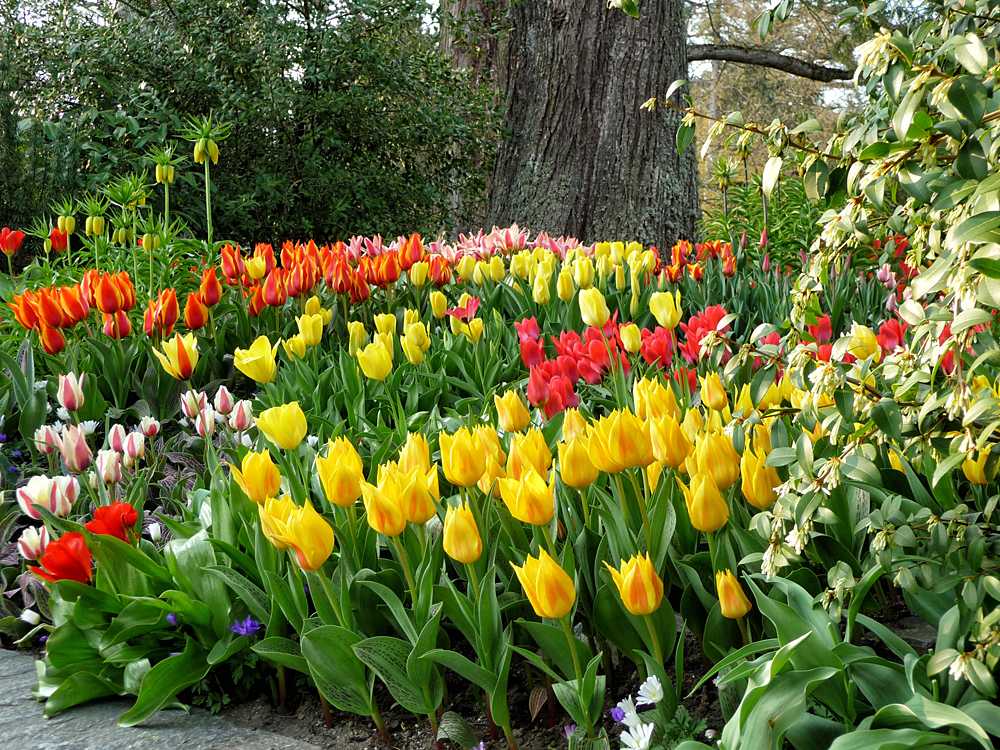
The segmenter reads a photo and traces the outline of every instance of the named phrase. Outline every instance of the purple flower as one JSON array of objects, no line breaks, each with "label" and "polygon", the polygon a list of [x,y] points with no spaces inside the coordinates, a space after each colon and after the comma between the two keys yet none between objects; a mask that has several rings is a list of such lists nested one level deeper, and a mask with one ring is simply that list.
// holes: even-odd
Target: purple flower
[{"label": "purple flower", "polygon": [[169,624],[173,626],[177,626],[178,622],[178,616],[174,613],[169,613],[166,618]]},{"label": "purple flower", "polygon": [[307,597],[308,596],[310,595],[310,588],[308,584],[303,584],[304,592],[305,593]]},{"label": "purple flower", "polygon": [[0,433],[0,444],[5,443],[7,442],[8,438],[7,434],[5,433]]},{"label": "purple flower", "polygon": [[45,643],[48,639],[48,635],[43,635],[39,637],[39,643]]},{"label": "purple flower", "polygon": [[576,731],[577,727],[576,724],[572,724],[564,726],[563,736],[569,740]]},{"label": "purple flower", "polygon": [[616,723],[621,724],[625,716],[625,713],[623,709],[617,706],[613,707],[610,713],[611,717]]},{"label": "purple flower", "polygon": [[9,471],[12,473],[16,474],[20,471],[18,467],[13,465],[9,467]]},{"label": "purple flower", "polygon": [[21,451],[14,449],[11,454],[12,458],[19,459],[23,456],[22,455]]},{"label": "purple flower", "polygon": [[245,621],[235,620],[233,625],[229,626],[229,630],[241,636],[254,636],[260,629],[260,623],[254,620],[249,615]]}]

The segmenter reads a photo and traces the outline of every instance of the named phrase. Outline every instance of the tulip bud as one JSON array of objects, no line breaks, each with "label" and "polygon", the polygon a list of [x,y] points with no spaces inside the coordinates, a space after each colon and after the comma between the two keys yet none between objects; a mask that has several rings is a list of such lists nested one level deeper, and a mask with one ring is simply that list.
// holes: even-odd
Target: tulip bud
[{"label": "tulip bud", "polygon": [[590,458],[587,442],[584,437],[577,436],[571,438],[565,443],[558,443],[559,466],[560,476],[564,484],[577,489],[584,489],[594,482],[600,474]]},{"label": "tulip bud", "polygon": [[702,391],[701,395],[702,401],[708,408],[714,411],[722,411],[728,404],[728,397],[718,372],[713,372],[702,378]]},{"label": "tulip bud", "polygon": [[537,559],[529,554],[522,568],[511,564],[537,616],[553,619],[560,619],[571,611],[576,600],[576,590],[571,578],[543,548]]},{"label": "tulip bud", "polygon": [[759,245],[762,250],[766,249],[768,245],[768,233],[766,227],[765,227],[762,232]]},{"label": "tulip bud", "polygon": [[419,288],[425,285],[428,278],[429,268],[429,263],[425,261],[418,261],[412,265],[408,271],[409,280],[412,285]]},{"label": "tulip bud", "polygon": [[232,429],[238,432],[243,432],[249,429],[253,424],[253,420],[252,403],[247,400],[240,400],[235,405],[229,417],[229,424]]},{"label": "tulip bud", "polygon": [[99,450],[96,465],[98,477],[107,485],[118,483],[122,478],[121,454],[113,450]]},{"label": "tulip bud", "polygon": [[638,327],[635,323],[630,322],[622,326],[619,330],[619,335],[625,350],[631,354],[638,352],[641,347],[641,333]]},{"label": "tulip bud", "polygon": [[207,395],[203,392],[188,390],[181,397],[181,403],[182,411],[188,419],[195,419],[208,405]]},{"label": "tulip bud", "polygon": [[592,287],[581,292],[579,296],[581,313],[585,325],[601,328],[605,325],[610,317],[610,312],[606,303],[604,296],[598,288]]},{"label": "tulip bud", "polygon": [[40,527],[30,527],[25,529],[20,536],[18,540],[18,549],[20,554],[25,560],[36,561],[43,555],[50,541],[48,530],[44,525]]},{"label": "tulip bud", "polygon": [[532,295],[536,304],[544,306],[548,304],[551,298],[551,291],[550,286],[551,278],[550,273],[544,271],[540,268],[535,277],[532,288]]},{"label": "tulip bud", "polygon": [[673,295],[666,292],[658,292],[653,294],[650,299],[650,309],[660,326],[669,329],[675,328],[678,324],[682,315],[680,290]]},{"label": "tulip bud", "polygon": [[647,552],[645,556],[632,556],[628,562],[623,561],[619,571],[605,561],[605,565],[612,577],[625,607],[632,615],[639,616],[649,615],[659,608],[663,595],[663,582],[655,570]]},{"label": "tulip bud", "polygon": [[124,450],[124,444],[126,437],[125,428],[120,424],[115,424],[111,426],[108,435],[108,444],[112,451],[121,452]]},{"label": "tulip bud", "polygon": [[568,304],[575,294],[575,289],[573,279],[573,274],[569,266],[564,266],[557,279],[557,295],[561,301]]},{"label": "tulip bud", "polygon": [[63,427],[61,438],[61,453],[63,461],[69,471],[75,473],[82,473],[90,467],[93,459],[93,455],[80,428],[75,425],[68,425]]},{"label": "tulip bud", "polygon": [[76,411],[84,405],[85,397],[82,389],[86,373],[81,373],[78,379],[73,372],[66,375],[60,375],[58,383],[57,398],[61,406],[72,412]]},{"label": "tulip bud", "polygon": [[720,602],[721,614],[728,619],[738,619],[744,617],[751,609],[752,605],[746,596],[739,582],[729,568],[716,573],[716,585]]},{"label": "tulip bud", "polygon": [[34,442],[35,448],[39,453],[47,455],[52,453],[59,449],[59,438],[58,434],[52,426],[44,425],[36,429],[34,436]]},{"label": "tulip bud", "polygon": [[776,489],[781,482],[775,468],[765,465],[766,454],[757,455],[748,445],[744,451],[741,461],[742,491],[744,496],[750,504],[760,509],[767,509],[777,498]]},{"label": "tulip bud", "polygon": [[195,418],[196,426],[196,430],[198,435],[203,438],[211,438],[214,434],[216,423],[214,408],[207,407]]},{"label": "tulip bud", "polygon": [[483,547],[482,541],[474,517],[466,502],[457,508],[449,507],[444,521],[443,544],[444,551],[454,560],[460,563],[471,564],[477,561],[481,555]]},{"label": "tulip bud", "polygon": [[692,526],[697,530],[708,533],[720,529],[727,523],[729,515],[729,509],[710,473],[704,472],[693,476],[690,489],[678,480],[684,495],[689,516]]},{"label": "tulip bud", "polygon": [[143,435],[149,438],[152,438],[159,434],[161,424],[151,416],[147,416],[142,418],[140,425]]},{"label": "tulip bud", "polygon": [[232,411],[235,405],[235,399],[226,387],[222,385],[217,392],[213,401],[216,413],[228,416]]},{"label": "tulip bud", "polygon": [[447,309],[448,305],[447,299],[442,292],[436,290],[431,292],[430,299],[433,316],[437,319],[443,318]]},{"label": "tulip bud", "polygon": [[68,515],[72,505],[76,502],[80,493],[80,483],[75,477],[67,476],[58,476],[52,479],[56,487],[58,502],[64,510],[60,516],[60,511],[54,511],[61,517]]},{"label": "tulip bud", "polygon": [[498,425],[507,432],[519,432],[526,428],[530,422],[530,415],[520,397],[516,391],[511,390],[506,392],[503,397],[494,394],[494,401],[498,416]]},{"label": "tulip bud", "polygon": [[127,466],[131,466],[133,462],[143,457],[145,452],[145,438],[142,432],[130,432],[124,442],[124,452]]}]

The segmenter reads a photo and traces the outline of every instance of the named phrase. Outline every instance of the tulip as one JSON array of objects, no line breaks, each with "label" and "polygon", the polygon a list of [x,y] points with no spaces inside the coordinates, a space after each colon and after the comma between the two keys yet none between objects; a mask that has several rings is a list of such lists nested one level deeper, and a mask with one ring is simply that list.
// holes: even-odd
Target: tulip
[{"label": "tulip", "polygon": [[305,314],[308,316],[319,315],[321,319],[322,325],[328,325],[332,320],[332,309],[323,308],[318,297],[312,296],[307,301],[305,308]]},{"label": "tulip", "polygon": [[[404,355],[409,363],[414,366],[419,366],[424,360],[424,351],[419,343],[420,337],[418,336],[412,337],[408,334],[402,338],[402,348]],[[420,323],[412,327],[413,329],[422,328]]]},{"label": "tulip", "polygon": [[562,618],[571,611],[576,599],[576,592],[572,579],[545,550],[541,549],[537,559],[531,555],[527,556],[523,567],[512,566],[537,616],[553,619]]},{"label": "tulip", "polygon": [[430,299],[433,315],[437,319],[443,318],[448,307],[447,297],[441,292],[436,290],[431,292]]},{"label": "tulip", "polygon": [[584,256],[577,259],[574,270],[576,285],[581,289],[586,290],[593,286],[595,275],[595,269],[594,262],[588,256]]},{"label": "tulip", "polygon": [[123,449],[124,460],[126,468],[130,468],[133,463],[144,456],[145,450],[145,438],[142,432],[130,432],[127,436],[124,442]]},{"label": "tulip", "polygon": [[62,459],[68,471],[75,473],[81,473],[87,470],[92,463],[93,455],[87,444],[85,436],[77,425],[67,425],[63,427],[60,444]]},{"label": "tulip", "polygon": [[641,423],[634,413],[626,409],[613,411],[609,417],[602,417],[593,427],[590,433],[589,454],[592,461],[599,470],[609,473],[618,473],[627,468],[649,465],[643,462],[647,459],[653,460],[648,438]]},{"label": "tulip", "polygon": [[538,526],[546,526],[554,516],[554,486],[530,467],[520,480],[507,478],[498,480],[500,493],[512,516],[520,521]]},{"label": "tulip", "polygon": [[222,287],[217,277],[215,268],[206,268],[203,273],[200,288],[202,300],[208,307],[212,307],[221,300],[222,292]]},{"label": "tulip", "polygon": [[374,380],[383,381],[387,378],[392,369],[392,355],[383,339],[379,339],[358,352],[357,356],[358,362],[366,377]]},{"label": "tulip", "polygon": [[88,584],[92,577],[92,558],[82,533],[71,532],[50,543],[46,549],[45,553],[38,561],[41,567],[30,567],[30,571],[40,578],[53,582],[64,580],[73,580],[83,584]]},{"label": "tulip", "polygon": [[253,281],[258,281],[263,278],[267,271],[267,266],[264,257],[254,257],[248,259],[245,263],[245,268],[247,273]]},{"label": "tulip", "polygon": [[203,438],[210,438],[214,435],[216,423],[216,416],[214,410],[210,407],[208,407],[195,417],[195,425],[197,434]]},{"label": "tulip", "polygon": [[336,440],[328,440],[327,457],[317,456],[316,461],[318,473],[328,501],[335,505],[342,507],[352,507],[361,496],[361,484],[364,478],[362,461],[353,444],[346,438],[341,437]]},{"label": "tulip", "polygon": [[483,474],[478,481],[477,485],[484,495],[498,499],[500,498],[500,493],[497,481],[506,477],[502,461],[498,461],[494,454],[488,452],[486,460],[486,467]]},{"label": "tulip", "polygon": [[240,400],[235,405],[229,419],[230,428],[238,432],[243,432],[249,429],[254,424],[252,408],[252,403],[248,400]]},{"label": "tulip", "polygon": [[66,343],[65,337],[59,329],[50,327],[43,324],[39,323],[38,328],[40,341],[44,352],[51,355],[59,354],[65,347]]},{"label": "tulip", "polygon": [[560,477],[565,484],[576,489],[585,489],[597,479],[599,472],[590,459],[587,439],[578,436],[570,439],[568,443],[558,443],[558,449]]},{"label": "tulip", "polygon": [[659,419],[651,418],[649,422],[652,447],[655,459],[661,464],[673,469],[678,469],[692,452],[694,446],[677,420],[671,414]]},{"label": "tulip", "polygon": [[366,517],[370,527],[379,533],[389,537],[396,537],[405,529],[407,521],[406,515],[401,503],[400,491],[395,477],[389,473],[385,473],[378,485],[373,485],[367,482],[361,484],[362,494],[366,511]]},{"label": "tulip", "polygon": [[0,250],[9,257],[13,256],[19,248],[26,234],[18,230],[12,231],[7,227],[4,227],[0,232]]},{"label": "tulip", "polygon": [[706,533],[715,531],[721,528],[727,523],[729,515],[729,509],[710,473],[705,472],[693,475],[690,488],[677,480],[684,494],[687,508],[692,525],[696,529]]},{"label": "tulip", "polygon": [[320,569],[329,558],[335,546],[335,540],[333,530],[330,525],[315,509],[308,498],[303,506],[292,509],[288,516],[283,528],[275,535],[275,539],[293,550],[300,568],[307,572],[314,572]]},{"label": "tulip", "polygon": [[[399,503],[408,521],[418,526],[422,525],[435,516],[437,512],[427,475],[421,472],[418,467],[414,467],[407,473],[400,471],[397,465],[392,470],[395,474],[395,481],[399,494]],[[436,470],[433,476],[436,477]]]},{"label": "tulip", "polygon": [[626,609],[635,616],[644,616],[655,612],[660,605],[663,595],[663,582],[655,570],[647,552],[645,556],[632,556],[628,562],[622,560],[620,570],[616,569],[606,562],[604,563],[611,574]]},{"label": "tulip", "polygon": [[25,529],[20,536],[18,540],[18,549],[20,554],[25,560],[36,561],[43,555],[49,543],[49,536],[48,529],[44,526],[39,527],[30,527]]},{"label": "tulip", "polygon": [[65,375],[60,375],[58,381],[57,399],[61,406],[70,412],[74,412],[83,407],[85,400],[83,389],[83,385],[86,373],[81,373],[79,378],[72,372]]},{"label": "tulip", "polygon": [[[37,505],[43,507],[51,512],[55,513],[60,503],[60,495],[58,487],[52,479],[44,476],[33,476],[27,483],[15,491],[15,496],[22,512],[34,519],[41,519],[41,514],[33,507]],[[69,513],[67,508],[67,513],[59,516],[63,517]]]},{"label": "tulip", "polygon": [[716,573],[716,585],[721,607],[721,614],[728,619],[738,619],[744,617],[751,609],[752,605],[746,596],[740,584],[729,568]]},{"label": "tulip", "polygon": [[701,398],[703,403],[710,409],[717,411],[722,411],[728,404],[728,398],[724,386],[718,373],[713,372],[701,379],[702,387]]},{"label": "tulip", "polygon": [[516,391],[510,389],[502,397],[494,394],[494,401],[497,412],[499,426],[507,432],[519,432],[525,429],[530,422],[530,414]]},{"label": "tulip", "polygon": [[474,318],[467,324],[461,325],[461,331],[466,337],[470,341],[474,344],[478,344],[484,332],[484,321],[480,318]]},{"label": "tulip", "polygon": [[432,468],[429,453],[429,446],[426,438],[423,434],[415,433],[408,433],[407,440],[400,452],[398,464],[400,470],[407,473],[416,466],[423,473],[428,474]]},{"label": "tulip", "polygon": [[535,277],[532,288],[532,296],[536,304],[544,306],[548,304],[551,298],[550,282],[551,278],[550,273],[545,273],[540,268]]},{"label": "tulip", "polygon": [[208,307],[205,303],[200,291],[194,291],[188,294],[185,306],[184,319],[185,327],[192,331],[203,329],[209,322]]},{"label": "tulip", "polygon": [[443,549],[452,559],[459,563],[470,564],[475,563],[482,554],[483,544],[474,517],[466,502],[457,508],[449,507],[445,517],[443,533]]},{"label": "tulip", "polygon": [[113,450],[99,450],[96,463],[98,475],[105,485],[118,483],[122,477],[121,454]]},{"label": "tulip", "polygon": [[491,280],[496,283],[500,282],[505,278],[506,272],[503,260],[498,254],[491,257],[489,264],[489,268]]},{"label": "tulip", "polygon": [[964,461],[962,466],[963,472],[968,480],[972,483],[982,485],[988,484],[991,478],[986,475],[986,464],[990,454],[990,449],[978,451],[973,460],[973,454],[970,454]]},{"label": "tulip", "polygon": [[575,289],[573,279],[573,274],[571,270],[568,266],[564,266],[557,278],[557,296],[565,303],[570,302],[575,294]]},{"label": "tulip", "polygon": [[408,271],[409,279],[411,284],[417,288],[424,286],[428,278],[429,266],[428,262],[424,261],[418,261],[411,266]]},{"label": "tulip", "polygon": [[530,468],[540,475],[547,475],[552,462],[552,455],[542,433],[537,428],[533,428],[523,435],[515,435],[511,443],[510,455],[507,462],[507,475],[515,480],[520,480]]},{"label": "tulip", "polygon": [[610,312],[606,303],[604,296],[598,288],[592,287],[589,289],[585,290],[580,293],[580,307],[583,320],[586,325],[601,328],[603,327],[610,317]]},{"label": "tulip", "polygon": [[676,290],[674,296],[667,292],[658,292],[653,294],[650,299],[650,310],[661,327],[673,330],[678,324],[682,315],[680,290]]},{"label": "tulip", "polygon": [[768,508],[777,498],[776,488],[781,482],[775,468],[770,466],[765,466],[766,454],[756,454],[748,445],[744,451],[741,461],[742,491],[744,496],[751,505],[762,510]]},{"label": "tulip", "polygon": [[34,444],[35,448],[39,453],[47,455],[59,450],[59,439],[58,434],[52,426],[44,425],[36,429],[34,436]]},{"label": "tulip", "polygon": [[463,282],[468,282],[472,279],[472,275],[476,264],[476,260],[474,256],[470,255],[464,255],[460,260],[458,264],[455,268],[456,273]]},{"label": "tulip", "polygon": [[241,469],[237,469],[234,465],[229,464],[233,479],[249,499],[259,505],[263,504],[267,498],[275,496],[280,489],[281,477],[279,469],[271,457],[269,450],[265,448],[261,453],[249,452],[243,458]]},{"label": "tulip", "polygon": [[275,356],[278,344],[271,345],[267,335],[261,335],[252,344],[249,349],[236,349],[234,353],[234,363],[236,368],[257,383],[266,384],[275,380],[277,367]]},{"label": "tulip", "polygon": [[864,360],[874,356],[874,362],[880,361],[882,352],[875,333],[868,327],[854,323],[851,330],[849,346],[847,351],[859,360]]},{"label": "tulip", "polygon": [[619,330],[619,335],[625,350],[631,354],[638,352],[641,346],[641,333],[639,329],[635,324],[630,322],[622,326]]},{"label": "tulip", "polygon": [[223,384],[216,393],[213,403],[217,413],[227,416],[232,412],[235,405],[235,400],[230,391]]},{"label": "tulip", "polygon": [[266,410],[259,415],[256,421],[257,425],[264,437],[271,442],[286,450],[295,450],[307,433],[307,420],[297,401]]},{"label": "tulip", "polygon": [[280,498],[272,497],[267,498],[258,508],[258,513],[261,524],[261,531],[276,549],[285,550],[289,546],[279,541],[279,537],[285,533],[286,526],[293,512],[299,507],[291,500],[290,496],[286,494]]},{"label": "tulip", "polygon": [[149,416],[146,416],[141,420],[140,425],[143,435],[149,438],[155,437],[159,432],[161,427],[160,422]]},{"label": "tulip", "polygon": [[297,358],[304,359],[306,354],[306,344],[305,340],[299,333],[290,338],[280,340],[281,345],[289,359]]},{"label": "tulip", "polygon": [[351,357],[356,358],[360,349],[365,346],[367,339],[367,333],[364,327],[364,324],[359,321],[349,321],[347,325],[349,334],[348,350]]},{"label": "tulip", "polygon": [[446,478],[454,485],[461,487],[470,487],[475,485],[485,472],[486,464],[486,453],[478,438],[466,428],[463,427],[453,434],[441,433],[439,437],[442,464]]},{"label": "tulip", "polygon": [[207,395],[203,392],[189,390],[181,395],[180,400],[182,411],[187,418],[193,420],[208,406]]},{"label": "tulip", "polygon": [[701,435],[695,445],[693,460],[698,472],[711,474],[715,483],[719,490],[728,489],[736,480],[739,476],[740,466],[740,458],[734,449],[730,438],[721,432],[709,432]]},{"label": "tulip", "polygon": [[190,333],[183,337],[177,333],[172,340],[162,342],[163,353],[156,349],[152,351],[159,360],[164,370],[175,379],[182,380],[189,380],[199,360],[197,341],[194,333]]},{"label": "tulip", "polygon": [[562,428],[562,439],[567,443],[571,441],[576,437],[586,437],[589,433],[589,427],[585,419],[575,407],[564,411],[564,418]]},{"label": "tulip", "polygon": [[130,544],[130,531],[134,536],[134,528],[139,519],[138,512],[131,504],[122,502],[115,502],[110,505],[98,507],[94,512],[94,519],[84,525],[89,532],[100,535],[113,536],[125,542]]}]

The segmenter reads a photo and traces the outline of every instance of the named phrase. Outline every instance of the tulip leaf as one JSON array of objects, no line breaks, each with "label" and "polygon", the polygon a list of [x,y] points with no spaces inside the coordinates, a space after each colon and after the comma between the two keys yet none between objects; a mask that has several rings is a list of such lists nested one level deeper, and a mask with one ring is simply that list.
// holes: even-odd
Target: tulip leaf
[{"label": "tulip leaf", "polygon": [[[377,636],[356,643],[352,647],[358,658],[372,669],[385,684],[396,701],[407,710],[420,714],[426,714],[436,709],[437,703],[430,706],[422,689],[411,680],[406,671],[407,660],[413,646],[401,639],[384,636]],[[437,689],[441,689],[440,678],[434,670],[432,677],[437,676]]]},{"label": "tulip leaf", "polygon": [[429,661],[425,661],[420,658],[435,647],[437,643],[442,611],[442,603],[436,603],[431,606],[430,617],[424,626],[415,642],[406,662],[406,672],[410,679],[418,686],[430,682],[433,666]]},{"label": "tulip leaf", "polygon": [[255,584],[243,575],[232,568],[218,565],[212,565],[204,568],[224,581],[247,605],[256,618],[264,622],[270,620],[269,601],[265,593]]},{"label": "tulip leaf", "polygon": [[439,649],[433,649],[424,654],[420,659],[436,662],[455,672],[490,694],[497,689],[497,676],[460,654],[454,651]]},{"label": "tulip leaf", "polygon": [[231,604],[227,586],[220,580],[204,568],[217,563],[214,549],[208,541],[208,533],[203,530],[188,540],[173,540],[166,545],[171,572],[186,579],[189,583],[193,598],[208,606],[212,619],[213,630],[218,638],[224,636],[228,629]]},{"label": "tulip leaf", "polygon": [[270,596],[278,605],[291,626],[298,632],[302,632],[303,626],[303,619],[294,601],[290,590],[285,580],[268,569],[265,573],[265,577],[270,586]]},{"label": "tulip leaf", "polygon": [[[573,676],[575,672],[573,657],[569,649],[569,643],[564,630],[560,627],[539,622],[521,619],[517,621],[531,636],[539,646],[546,657],[552,660],[563,674]],[[574,636],[573,641],[581,663],[589,663],[593,655],[588,645]]]},{"label": "tulip leaf", "polygon": [[439,743],[444,739],[450,740],[464,750],[471,750],[480,744],[472,726],[462,717],[453,711],[447,711],[440,718],[436,739]]},{"label": "tulip leaf", "polygon": [[47,719],[68,708],[90,701],[114,695],[122,696],[127,692],[124,686],[111,680],[104,676],[83,671],[79,671],[67,677],[48,698],[45,704],[44,713]]},{"label": "tulip leaf", "polygon": [[100,647],[102,651],[106,650],[117,644],[142,635],[166,628],[166,612],[144,600],[136,600],[127,605],[104,632],[100,641]]},{"label": "tulip leaf", "polygon": [[269,661],[295,670],[305,674],[310,674],[307,660],[303,657],[300,645],[291,639],[276,636],[266,638],[253,645],[252,650]]},{"label": "tulip leaf", "polygon": [[206,659],[207,653],[194,639],[188,638],[184,650],[179,654],[166,658],[151,668],[143,678],[135,705],[119,718],[119,726],[126,727],[134,726],[147,718],[174,698],[184,689],[204,678],[211,667]]},{"label": "tulip leaf", "polygon": [[169,570],[135,547],[115,537],[107,535],[93,535],[96,545],[95,556],[108,553],[112,556],[117,557],[129,566],[161,583],[169,585],[174,584]]},{"label": "tulip leaf", "polygon": [[418,633],[400,599],[392,590],[382,584],[372,580],[361,580],[361,584],[375,592],[388,607],[399,627],[412,645],[418,640]]}]

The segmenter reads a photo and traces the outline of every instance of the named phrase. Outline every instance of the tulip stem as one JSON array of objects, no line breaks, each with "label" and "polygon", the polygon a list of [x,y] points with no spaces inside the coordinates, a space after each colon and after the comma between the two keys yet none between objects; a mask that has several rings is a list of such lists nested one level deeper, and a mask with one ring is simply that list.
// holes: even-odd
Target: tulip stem
[{"label": "tulip stem", "polygon": [[636,494],[646,539],[647,551],[651,556],[653,554],[651,532],[646,503],[645,493],[640,488],[634,472],[629,469],[627,472]]},{"label": "tulip stem", "polygon": [[389,733],[379,709],[376,701],[373,695],[370,699],[369,707],[371,711],[371,715],[381,736],[386,740],[390,739]]},{"label": "tulip stem", "polygon": [[351,534],[351,538],[353,543],[353,551],[356,563],[360,562],[357,553],[358,534],[356,508],[356,503],[353,503],[346,508],[346,513]]},{"label": "tulip stem", "polygon": [[653,655],[659,665],[663,666],[663,656],[658,636],[650,615],[646,615],[644,618],[650,635],[654,651]]},{"label": "tulip stem", "polygon": [[594,735],[593,725],[590,717],[589,708],[590,696],[583,696],[583,675],[580,660],[572,630],[572,627],[568,616],[563,616],[560,621],[566,634],[572,657],[576,676],[576,689],[580,697],[581,705],[586,706],[584,714],[588,734],[588,738],[593,739]]},{"label": "tulip stem", "polygon": [[628,524],[628,505],[624,491],[624,487],[619,473],[614,475],[614,476],[618,491],[621,505],[622,513],[627,527]]},{"label": "tulip stem", "polygon": [[480,585],[474,564],[468,563],[466,565],[469,575],[470,580],[477,602],[480,600]]},{"label": "tulip stem", "polygon": [[742,635],[744,645],[749,645],[751,641],[745,621],[745,617],[740,617],[736,619]]},{"label": "tulip stem", "polygon": [[550,554],[553,559],[557,559],[557,551],[547,524],[540,527]]},{"label": "tulip stem", "polygon": [[713,577],[716,572],[715,560],[716,556],[715,543],[715,532],[707,532],[706,535],[709,547],[710,561]]},{"label": "tulip stem", "polygon": [[325,593],[331,603],[340,626],[346,628],[346,626],[338,601],[333,592],[329,581],[324,569],[321,567],[316,570],[317,576],[320,580]]},{"label": "tulip stem", "polygon": [[582,510],[586,527],[590,528],[590,516],[589,501],[587,495],[587,488],[583,486],[579,491],[582,503]]},{"label": "tulip stem", "polygon": [[416,609],[417,603],[417,591],[415,581],[410,566],[407,554],[398,535],[392,538],[400,558],[401,565],[403,569],[410,591],[414,609]]}]

